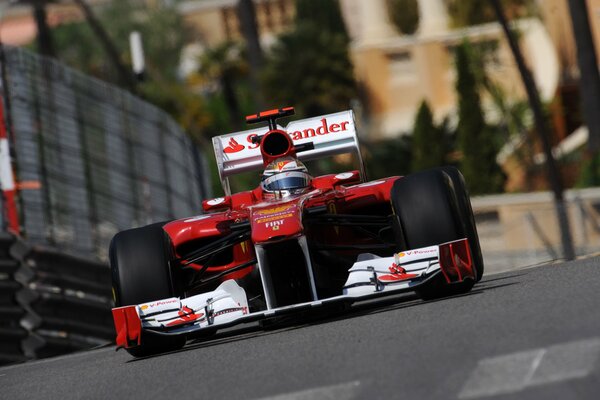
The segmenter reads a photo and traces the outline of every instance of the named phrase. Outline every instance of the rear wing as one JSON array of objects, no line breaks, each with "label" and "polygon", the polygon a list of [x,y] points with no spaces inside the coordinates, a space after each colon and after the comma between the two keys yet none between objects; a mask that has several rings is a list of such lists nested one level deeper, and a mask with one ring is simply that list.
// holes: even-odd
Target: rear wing
[{"label": "rear wing", "polygon": [[[277,126],[277,128],[286,131],[295,145],[312,142],[315,148],[298,153],[297,156],[300,160],[305,161],[346,153],[356,153],[360,166],[361,180],[366,181],[365,171],[356,130],[353,111],[349,110],[337,113],[294,121],[290,122],[286,127]],[[213,144],[219,175],[225,195],[231,195],[228,177],[239,173],[263,169],[263,161],[258,142],[254,143],[253,137],[266,134],[269,130],[269,126],[213,137]]]}]

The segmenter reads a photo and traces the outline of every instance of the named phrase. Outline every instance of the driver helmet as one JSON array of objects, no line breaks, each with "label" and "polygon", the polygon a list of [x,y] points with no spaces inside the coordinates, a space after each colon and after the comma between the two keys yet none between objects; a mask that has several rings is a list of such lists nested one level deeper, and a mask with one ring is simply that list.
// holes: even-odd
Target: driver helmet
[{"label": "driver helmet", "polygon": [[281,198],[304,193],[309,189],[312,178],[309,174],[305,165],[297,159],[288,156],[279,158],[268,164],[263,174],[260,185],[263,191],[265,198]]}]

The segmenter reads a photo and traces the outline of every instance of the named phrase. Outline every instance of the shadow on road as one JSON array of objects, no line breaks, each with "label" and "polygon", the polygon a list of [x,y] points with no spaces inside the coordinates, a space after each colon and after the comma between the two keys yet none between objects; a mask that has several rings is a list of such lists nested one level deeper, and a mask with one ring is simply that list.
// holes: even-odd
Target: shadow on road
[{"label": "shadow on road", "polygon": [[179,350],[128,360],[127,363],[142,361],[181,352],[215,346],[253,338],[277,334],[282,332],[295,330],[317,325],[356,318],[396,310],[404,309],[436,303],[442,301],[449,301],[460,298],[480,295],[488,291],[520,284],[519,280],[500,284],[491,284],[489,283],[517,277],[527,274],[519,274],[482,281],[469,292],[464,294],[445,297],[433,300],[423,301],[414,293],[406,293],[379,299],[369,300],[355,304],[340,311],[339,307],[333,307],[320,312],[304,313],[299,316],[284,317],[266,326],[262,326],[256,322],[227,329],[209,337],[190,340],[186,346]]}]

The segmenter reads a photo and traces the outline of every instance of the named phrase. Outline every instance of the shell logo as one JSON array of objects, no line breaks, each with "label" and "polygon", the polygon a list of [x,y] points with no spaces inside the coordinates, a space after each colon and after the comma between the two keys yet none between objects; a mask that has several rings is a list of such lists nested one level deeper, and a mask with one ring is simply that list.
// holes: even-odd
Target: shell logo
[{"label": "shell logo", "polygon": [[149,306],[147,305],[143,305],[139,308],[141,308],[141,310],[144,310],[148,309]]},{"label": "shell logo", "polygon": [[401,252],[396,254],[398,255],[396,256],[400,257],[404,257],[406,254],[403,252]]},{"label": "shell logo", "polygon": [[292,206],[290,205],[286,205],[282,206],[268,209],[259,210],[255,212],[255,215],[269,215],[288,210],[292,208]]}]

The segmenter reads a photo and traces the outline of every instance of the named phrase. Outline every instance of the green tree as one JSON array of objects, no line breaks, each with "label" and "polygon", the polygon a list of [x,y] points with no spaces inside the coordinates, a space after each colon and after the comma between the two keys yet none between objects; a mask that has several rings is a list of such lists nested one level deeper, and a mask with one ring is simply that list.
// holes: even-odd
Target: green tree
[{"label": "green tree", "polygon": [[445,145],[444,130],[440,127],[435,126],[432,113],[426,101],[423,101],[420,106],[416,118],[412,138],[412,157],[411,170],[416,172],[422,170],[438,166],[444,165],[446,152]]},{"label": "green tree", "polygon": [[411,34],[415,33],[419,25],[419,17],[418,0],[387,0],[388,10],[391,20],[400,32],[404,34]]},{"label": "green tree", "polygon": [[377,179],[397,175],[406,175],[411,172],[412,146],[412,137],[409,135],[401,135],[397,138],[375,141],[375,142],[364,140],[362,141],[364,157],[367,171],[368,179]]},{"label": "green tree", "polygon": [[[148,75],[155,80],[176,80],[181,50],[188,36],[189,32],[182,18],[174,7],[161,5],[151,6],[140,6],[139,2],[130,0],[113,1],[101,8],[96,8],[97,16],[120,53],[122,60],[130,62],[129,43],[129,34],[135,30],[139,31],[142,35]],[[57,26],[52,32],[59,59],[76,68],[110,82],[117,82],[114,70],[98,40],[94,35],[86,22],[76,22]]]},{"label": "green tree", "polygon": [[[207,140],[202,135],[212,121],[205,102],[201,97],[188,90],[179,80],[178,69],[181,51],[188,37],[188,31],[181,16],[173,6],[167,6],[157,3],[153,6],[141,5],[139,1],[125,0],[111,2],[94,10],[98,19],[106,30],[124,62],[130,64],[129,34],[135,30],[141,32],[145,55],[147,79],[138,85],[138,94],[171,114],[191,136],[199,140]],[[111,83],[119,85],[119,77],[99,41],[86,22],[75,22],[57,26],[52,32],[59,59],[72,67]]]},{"label": "green tree", "polygon": [[[337,2],[333,0],[300,0],[297,4],[297,22],[293,30],[280,36],[268,57],[264,75],[264,86],[271,106],[293,105],[299,114],[305,116],[316,115],[348,108],[351,100],[356,97],[356,86],[347,47],[348,37],[343,24]],[[313,14],[316,19],[310,19]]]},{"label": "green tree", "polygon": [[457,77],[456,88],[458,96],[458,108],[459,120],[457,128],[457,148],[461,154],[460,167],[472,193],[477,194],[494,193],[502,190],[503,178],[500,168],[495,161],[499,146],[496,142],[495,131],[486,124],[479,94],[479,83],[473,70],[470,45],[466,42],[456,48],[456,61]]},{"label": "green tree", "polygon": [[304,25],[308,24],[313,25],[322,30],[334,34],[341,34],[348,42],[349,38],[340,10],[339,5],[337,0],[296,0],[296,25]]},{"label": "green tree", "polygon": [[576,187],[581,188],[589,187],[600,186],[600,179],[597,177],[600,177],[600,154],[596,154],[583,162],[583,165],[579,173],[578,179],[576,183]]}]

